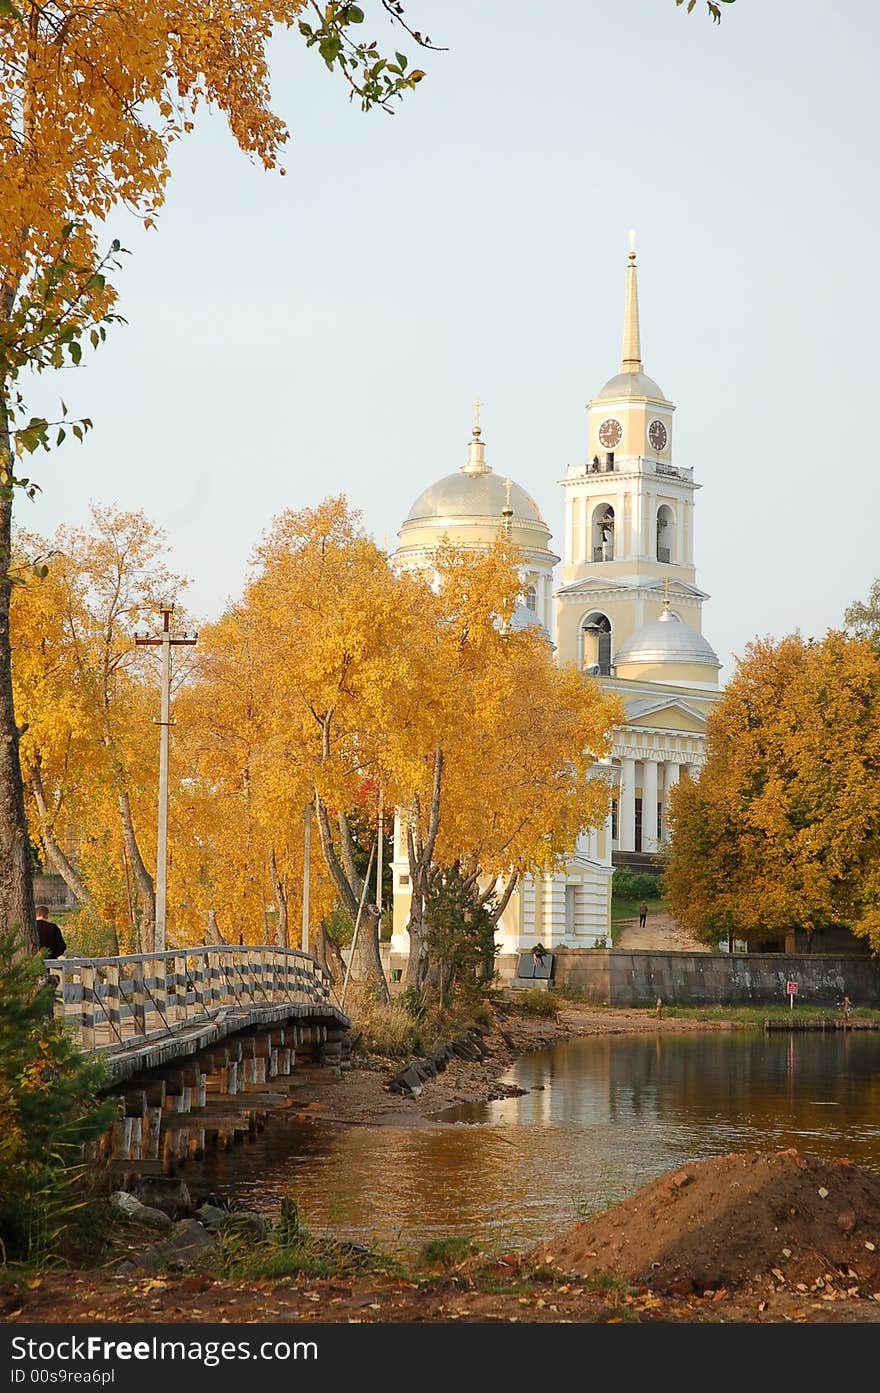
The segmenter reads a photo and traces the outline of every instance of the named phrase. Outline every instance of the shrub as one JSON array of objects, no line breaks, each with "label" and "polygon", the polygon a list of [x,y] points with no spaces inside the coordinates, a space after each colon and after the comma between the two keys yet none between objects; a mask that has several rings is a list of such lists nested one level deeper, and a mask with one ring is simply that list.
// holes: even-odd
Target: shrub
[{"label": "shrub", "polygon": [[100,1061],[85,1059],[54,1014],[55,985],[47,979],[43,957],[23,958],[17,953],[14,935],[0,940],[0,1175],[0,1239],[7,1259],[40,1263],[57,1253],[89,1201],[83,1145],[108,1130],[117,1114],[117,1101],[99,1096],[105,1068]]},{"label": "shrub", "polygon": [[527,989],[517,992],[515,1000],[522,1013],[528,1015],[540,1018],[554,1018],[557,1014],[557,1006],[549,992],[538,989]]}]

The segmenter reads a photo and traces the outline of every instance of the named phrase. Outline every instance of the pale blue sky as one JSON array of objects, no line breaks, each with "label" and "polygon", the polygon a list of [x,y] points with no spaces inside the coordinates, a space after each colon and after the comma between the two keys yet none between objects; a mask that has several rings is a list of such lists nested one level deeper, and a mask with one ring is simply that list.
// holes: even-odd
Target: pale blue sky
[{"label": "pale blue sky", "polygon": [[205,620],[240,592],[249,553],[275,514],[344,491],[379,541],[394,535],[419,491],[464,461],[474,396],[481,396],[488,461],[531,491],[561,547],[562,496],[556,481],[586,453],[586,401],[618,367],[628,228],[638,229],[644,366],[677,404],[675,462],[696,468],[698,582],[710,594],[703,625],[725,668],[755,634],[822,633],[880,572],[876,258],[879,17],[871,0],[736,0],[720,27],[665,0],[408,0],[411,20],[449,50],[417,59],[430,75],[393,116],[364,115],[296,35],[278,40],[272,55],[277,109],[292,127],[284,179],[249,165],[218,118],[205,119],[175,158],[175,175],[157,233],[143,234],[121,210],[109,230],[132,250],[119,282],[127,325],[112,330],[107,348],[51,388],[96,424],[86,444],[30,461],[45,491],[35,504],[19,503],[19,521],[37,531],[85,521],[90,501],[143,509],[170,534],[176,567],[193,579],[187,602]]}]

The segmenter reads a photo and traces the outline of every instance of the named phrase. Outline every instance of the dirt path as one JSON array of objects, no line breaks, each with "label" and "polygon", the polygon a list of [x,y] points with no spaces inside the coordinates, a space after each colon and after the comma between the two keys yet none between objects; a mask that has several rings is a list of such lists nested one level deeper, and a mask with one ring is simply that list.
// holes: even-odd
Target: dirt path
[{"label": "dirt path", "polygon": [[658,912],[649,912],[646,924],[643,928],[639,926],[638,917],[616,921],[616,928],[613,947],[622,949],[696,952],[705,953],[713,951],[693,938],[688,932],[676,923],[668,912]]}]

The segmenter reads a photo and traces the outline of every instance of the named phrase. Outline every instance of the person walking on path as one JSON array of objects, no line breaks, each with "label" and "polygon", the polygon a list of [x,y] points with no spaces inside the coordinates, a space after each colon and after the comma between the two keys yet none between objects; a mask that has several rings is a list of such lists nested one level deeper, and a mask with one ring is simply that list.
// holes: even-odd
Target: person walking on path
[{"label": "person walking on path", "polygon": [[56,959],[65,953],[67,945],[59,926],[48,918],[48,907],[40,904],[36,909],[36,924],[39,946],[44,953],[45,958],[52,960]]},{"label": "person walking on path", "polygon": [[647,901],[643,899],[639,906],[639,927],[645,927],[648,910],[648,906]]}]

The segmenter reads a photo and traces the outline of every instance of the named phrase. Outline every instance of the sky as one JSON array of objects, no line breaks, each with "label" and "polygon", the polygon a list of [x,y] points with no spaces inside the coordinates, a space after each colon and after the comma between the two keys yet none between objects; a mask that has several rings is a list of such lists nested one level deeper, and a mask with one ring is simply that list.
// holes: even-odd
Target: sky
[{"label": "sky", "polygon": [[676,404],[674,462],[695,469],[697,582],[708,595],[702,628],[723,662],[722,683],[754,636],[821,635],[880,576],[876,237],[879,10],[872,0],[736,0],[716,26],[701,5],[689,16],[669,0],[407,0],[407,17],[445,51],[419,54],[368,4],[369,27],[385,46],[404,48],[428,76],[395,110],[365,114],[296,34],[279,35],[270,53],[275,107],[291,129],[282,178],[242,156],[221,117],[207,113],[175,155],[169,195],[155,231],[146,232],[121,208],[107,227],[131,253],[117,279],[126,325],[112,327],[103,350],[39,388],[47,415],[62,394],[72,412],[95,421],[86,441],[28,461],[43,492],[18,506],[21,525],[49,536],[58,524],[85,525],[90,503],[142,510],[168,533],[174,567],[192,581],[182,599],[202,623],[240,595],[252,550],[277,514],[344,492],[378,542],[390,545],[417,494],[465,461],[474,397],[480,397],[488,463],[532,493],[561,550],[563,503],[558,481],[587,454],[586,403],[619,367],[628,229],[637,229],[643,365]]}]

